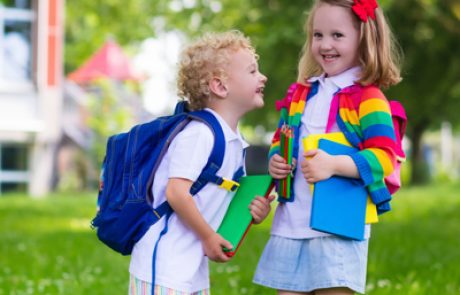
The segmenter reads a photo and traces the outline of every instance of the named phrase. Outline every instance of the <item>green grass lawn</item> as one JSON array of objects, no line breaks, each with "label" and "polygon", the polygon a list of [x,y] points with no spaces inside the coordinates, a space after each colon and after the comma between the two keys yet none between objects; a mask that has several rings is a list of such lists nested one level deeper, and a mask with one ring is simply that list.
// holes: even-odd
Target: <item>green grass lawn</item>
[{"label": "green grass lawn", "polygon": [[[20,195],[0,197],[0,294],[127,294],[129,257],[124,257],[112,251],[99,242],[88,224],[94,213],[94,195],[83,194],[78,196],[52,196],[42,199],[33,199]],[[460,184],[408,188],[397,194],[393,203],[393,211],[381,217],[379,224],[373,226],[369,254],[367,294],[460,294]],[[259,256],[269,236],[270,219],[263,224],[253,227],[237,256],[228,264],[211,264],[211,278],[213,294],[276,294],[271,290],[252,284],[252,277]]]}]

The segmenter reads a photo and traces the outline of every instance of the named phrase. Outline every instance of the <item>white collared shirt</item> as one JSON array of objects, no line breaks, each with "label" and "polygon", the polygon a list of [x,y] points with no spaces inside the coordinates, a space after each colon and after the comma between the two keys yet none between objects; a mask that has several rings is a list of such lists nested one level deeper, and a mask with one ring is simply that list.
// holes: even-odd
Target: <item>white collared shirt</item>
[{"label": "white collared shirt", "polygon": [[[168,233],[163,236],[157,249],[155,284],[189,293],[209,288],[209,279],[208,260],[204,253],[201,242],[191,230],[173,213],[168,222]],[[154,207],[160,205],[165,199],[166,184],[169,178],[183,178],[195,181],[198,177],[206,163],[211,152],[214,141],[214,136],[209,128],[203,122],[191,121],[173,140],[157,171],[152,189],[154,197]],[[218,228],[234,194],[218,187],[213,184],[208,184],[197,194],[192,198],[203,217],[214,230]],[[141,240],[135,246],[131,257],[130,270],[131,274],[144,281],[150,282],[152,277],[152,255],[155,243],[164,225],[164,217],[151,227]],[[243,151],[248,145],[237,130],[236,134],[217,113],[208,109],[215,115],[222,127],[225,138],[225,153],[222,166],[217,175],[231,179],[238,168],[243,165]]]},{"label": "white collared shirt", "polygon": [[[301,169],[297,168],[294,177],[294,188],[295,198],[292,203],[281,204],[277,207],[273,221],[271,234],[294,239],[302,239],[328,236],[328,234],[316,231],[310,228],[310,222],[312,198],[310,191],[309,185],[304,178]],[[326,78],[324,74],[318,77],[314,77],[308,80],[310,82],[319,82],[317,94],[309,99],[301,119],[300,134],[300,140],[310,134],[326,133],[326,129],[332,100],[335,93],[341,89],[353,85],[355,81],[359,78],[360,71],[360,67],[354,67],[338,75]],[[299,143],[298,168],[303,158],[303,144]],[[340,131],[336,124],[332,127],[331,132]],[[366,228],[366,237],[370,236],[368,226]]]}]

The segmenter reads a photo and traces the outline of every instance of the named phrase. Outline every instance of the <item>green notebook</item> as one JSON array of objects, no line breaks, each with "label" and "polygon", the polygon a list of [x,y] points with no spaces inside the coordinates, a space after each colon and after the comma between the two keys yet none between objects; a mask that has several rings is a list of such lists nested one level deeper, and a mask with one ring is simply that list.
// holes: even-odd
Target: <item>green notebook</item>
[{"label": "green notebook", "polygon": [[272,183],[272,178],[268,175],[252,175],[250,176],[245,176],[240,179],[240,185],[228,208],[223,220],[217,232],[225,239],[229,241],[233,245],[234,249],[224,249],[224,250],[228,256],[233,256],[239,247],[252,223],[252,217],[248,208],[252,200],[257,196],[261,196],[268,197],[274,186]]}]

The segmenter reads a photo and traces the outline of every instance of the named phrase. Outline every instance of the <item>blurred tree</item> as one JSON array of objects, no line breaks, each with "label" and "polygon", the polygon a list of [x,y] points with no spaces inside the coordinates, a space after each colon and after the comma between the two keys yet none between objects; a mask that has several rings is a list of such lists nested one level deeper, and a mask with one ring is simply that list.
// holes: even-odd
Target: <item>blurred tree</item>
[{"label": "blurred tree", "polygon": [[78,1],[66,1],[65,44],[65,72],[67,73],[74,70],[81,65],[92,54],[103,45],[107,38],[114,37],[117,42],[124,46],[139,42],[148,37],[153,36],[154,32],[152,28],[151,22],[156,10],[156,1],[146,1],[142,0],[132,1],[110,0],[103,1],[99,0],[80,0]]},{"label": "blurred tree", "polygon": [[403,1],[394,1],[388,6],[387,15],[405,54],[404,65],[402,74],[404,79],[400,84],[388,90],[389,97],[401,100],[405,106],[409,120],[408,133],[412,142],[412,147],[410,156],[412,160],[411,179],[413,183],[421,183],[426,181],[426,164],[423,158],[421,143],[422,136],[425,131],[432,128],[439,128],[442,121],[449,121],[455,124],[460,122],[460,117],[458,113],[460,109],[460,50],[460,0],[435,0],[431,1],[415,0],[407,0]]},{"label": "blurred tree", "polygon": [[96,163],[96,169],[101,166],[106,150],[106,145],[108,137],[112,135],[123,131],[126,132],[133,123],[133,111],[123,103],[123,95],[117,89],[116,82],[109,80],[111,79],[102,78],[94,81],[88,91],[90,94],[90,99],[87,106],[90,113],[87,119],[87,123],[92,131],[92,144],[90,152],[91,162]]}]

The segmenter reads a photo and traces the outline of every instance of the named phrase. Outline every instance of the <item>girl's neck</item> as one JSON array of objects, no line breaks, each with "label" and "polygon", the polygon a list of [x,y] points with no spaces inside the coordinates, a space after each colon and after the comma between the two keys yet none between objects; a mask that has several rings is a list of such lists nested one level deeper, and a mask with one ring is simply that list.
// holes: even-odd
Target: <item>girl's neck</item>
[{"label": "girl's neck", "polygon": [[339,76],[344,74],[345,73],[350,71],[357,72],[361,71],[361,70],[360,66],[354,66],[352,67],[347,69],[333,76],[328,75],[325,71],[324,73],[324,77],[326,78],[330,78]]}]

